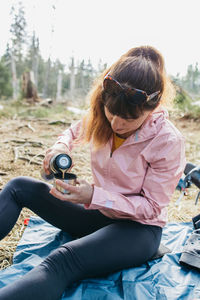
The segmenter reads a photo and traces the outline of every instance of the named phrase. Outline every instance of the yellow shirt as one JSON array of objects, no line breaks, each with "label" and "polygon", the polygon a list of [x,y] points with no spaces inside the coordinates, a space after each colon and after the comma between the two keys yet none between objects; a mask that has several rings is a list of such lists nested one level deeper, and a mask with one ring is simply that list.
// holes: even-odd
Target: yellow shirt
[{"label": "yellow shirt", "polygon": [[115,150],[121,146],[126,139],[124,138],[118,137],[115,132],[113,135],[113,139],[112,152],[114,152],[114,150]]}]

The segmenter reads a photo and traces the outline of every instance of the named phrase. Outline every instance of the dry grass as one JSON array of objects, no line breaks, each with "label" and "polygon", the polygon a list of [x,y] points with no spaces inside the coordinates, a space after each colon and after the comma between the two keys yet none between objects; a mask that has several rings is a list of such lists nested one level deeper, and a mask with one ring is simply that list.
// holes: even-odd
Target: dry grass
[{"label": "dry grass", "polygon": [[[27,118],[21,119],[17,117],[0,119],[0,148],[1,152],[0,169],[0,189],[8,181],[15,176],[22,175],[32,176],[36,178],[40,178],[41,161],[46,149],[53,144],[56,139],[58,134],[64,130],[72,121],[78,117],[67,114],[63,120],[67,124],[50,125],[48,119],[34,119]],[[200,124],[191,120],[180,119],[180,116],[172,116],[173,121],[186,138],[186,150],[187,160],[198,164],[200,160],[200,146],[199,142],[200,132]],[[0,269],[3,269],[12,264],[12,257],[18,242],[22,235],[25,228],[24,220],[34,213],[24,208],[15,226],[8,236],[0,242]],[[191,221],[191,217],[199,213],[200,208],[200,204],[194,205],[197,190],[194,186],[188,191],[188,195],[183,198],[180,208],[175,206],[175,202],[181,194],[176,190],[168,209],[169,213],[169,221],[175,221],[179,222],[186,221]],[[74,168],[74,172],[80,177],[85,179],[91,182],[90,161],[89,151],[87,147],[83,149],[77,148],[73,151],[74,161],[78,163]],[[20,158],[24,157],[27,161]],[[31,140],[35,143],[30,143]]]}]

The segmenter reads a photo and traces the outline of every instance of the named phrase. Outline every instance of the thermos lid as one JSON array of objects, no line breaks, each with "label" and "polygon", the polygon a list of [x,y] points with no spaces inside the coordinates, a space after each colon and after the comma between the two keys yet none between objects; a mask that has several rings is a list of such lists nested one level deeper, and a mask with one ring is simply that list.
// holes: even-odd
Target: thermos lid
[{"label": "thermos lid", "polygon": [[70,168],[72,164],[72,160],[70,156],[66,154],[59,154],[55,159],[55,165],[60,169],[68,169]]}]

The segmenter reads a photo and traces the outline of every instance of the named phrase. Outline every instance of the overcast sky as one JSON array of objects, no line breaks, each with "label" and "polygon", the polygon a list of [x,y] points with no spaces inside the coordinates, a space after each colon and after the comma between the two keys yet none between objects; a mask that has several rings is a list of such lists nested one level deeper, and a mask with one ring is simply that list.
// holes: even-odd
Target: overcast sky
[{"label": "overcast sky", "polygon": [[[113,63],[116,59],[129,49],[135,46],[142,45],[151,45],[160,50],[165,59],[167,72],[173,75],[180,73],[184,75],[189,64],[200,63],[200,40],[199,36],[200,22],[200,0],[100,0],[21,0],[25,7],[29,33],[34,30],[40,41],[40,48],[42,56],[46,59],[50,54],[53,60],[58,57],[63,63],[69,64],[70,57],[74,55],[75,59],[86,59],[90,58],[94,64],[101,58],[105,62],[109,64]],[[9,38],[10,18],[9,14],[11,5],[17,2],[16,0],[0,0],[0,56],[4,53]]]}]

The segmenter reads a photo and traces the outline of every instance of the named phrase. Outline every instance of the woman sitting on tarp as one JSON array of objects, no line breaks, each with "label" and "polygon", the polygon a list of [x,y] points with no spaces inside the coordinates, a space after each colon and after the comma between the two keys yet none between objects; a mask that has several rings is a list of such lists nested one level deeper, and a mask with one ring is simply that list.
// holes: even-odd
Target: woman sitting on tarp
[{"label": "woman sitting on tarp", "polygon": [[170,89],[170,82],[165,72],[163,58],[157,50],[149,46],[144,46],[131,49],[101,75],[94,87],[91,97],[91,103],[89,112],[82,120],[64,132],[54,146],[48,149],[44,162],[44,171],[49,174],[49,161],[55,154],[64,153],[70,155],[73,146],[82,142],[89,142],[91,147],[91,164],[93,176],[93,185],[84,180],[78,180],[77,186],[72,186],[57,179],[57,185],[69,191],[71,194],[64,194],[48,184],[31,178],[23,177],[15,178],[9,182],[0,194],[0,238],[5,237],[14,225],[22,208],[27,207],[51,224],[69,233],[76,239],[56,249],[39,265],[18,280],[0,290],[0,299],[7,300],[40,299],[44,300],[59,299],[66,288],[79,280],[91,277],[102,276],[126,268],[139,266],[148,260],[156,253],[160,243],[163,227],[167,220],[167,208],[172,194],[181,176],[185,166],[184,139],[176,128],[168,119],[168,114],[161,106],[162,100],[168,100]]}]

